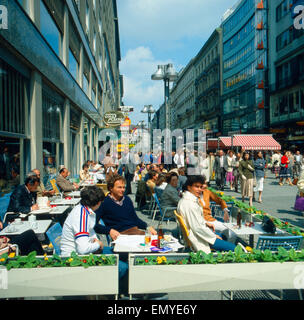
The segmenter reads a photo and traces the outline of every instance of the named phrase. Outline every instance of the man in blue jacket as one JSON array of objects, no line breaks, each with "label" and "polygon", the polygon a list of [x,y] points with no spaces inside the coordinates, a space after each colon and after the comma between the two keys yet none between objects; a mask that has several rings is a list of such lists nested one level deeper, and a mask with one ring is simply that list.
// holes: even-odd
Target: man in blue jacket
[{"label": "man in blue jacket", "polygon": [[[120,234],[139,235],[145,234],[145,229],[147,228],[147,224],[139,218],[136,213],[131,199],[126,195],[124,195],[126,182],[122,176],[114,175],[108,182],[107,186],[109,193],[96,212],[96,224],[94,229],[96,233],[103,234],[109,234],[114,241]],[[149,227],[151,234],[157,235],[157,233],[153,227]],[[99,224],[100,219],[104,221],[105,227]]]}]

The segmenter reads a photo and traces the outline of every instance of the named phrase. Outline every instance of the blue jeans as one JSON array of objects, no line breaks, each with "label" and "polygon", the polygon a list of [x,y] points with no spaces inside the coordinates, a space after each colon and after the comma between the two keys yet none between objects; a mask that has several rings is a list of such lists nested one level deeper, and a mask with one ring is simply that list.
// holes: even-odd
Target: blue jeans
[{"label": "blue jeans", "polygon": [[[214,249],[216,251],[230,251],[228,250],[234,251],[236,245],[230,242],[223,240],[221,240],[217,238],[213,245],[210,245],[210,248]],[[215,233],[218,235],[221,237],[223,236],[219,233]]]},{"label": "blue jeans", "polygon": [[[128,263],[127,263],[123,261],[119,260],[118,266],[119,272],[119,277],[120,279],[124,277],[127,273],[128,269]],[[102,253],[103,254],[113,254],[113,249],[110,247],[104,247]]]}]

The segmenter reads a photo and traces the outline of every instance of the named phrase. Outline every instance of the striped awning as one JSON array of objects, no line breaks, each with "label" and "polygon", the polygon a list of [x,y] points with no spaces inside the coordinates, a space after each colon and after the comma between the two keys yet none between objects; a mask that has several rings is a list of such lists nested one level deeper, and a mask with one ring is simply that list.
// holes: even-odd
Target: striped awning
[{"label": "striped awning", "polygon": [[[223,143],[225,147],[231,147],[231,137],[220,137],[220,139]],[[234,143],[235,139],[233,141],[233,145],[235,145]]]},{"label": "striped awning", "polygon": [[235,135],[234,138],[233,145],[235,146],[239,146],[246,150],[281,150],[281,145],[271,136],[273,135]]}]

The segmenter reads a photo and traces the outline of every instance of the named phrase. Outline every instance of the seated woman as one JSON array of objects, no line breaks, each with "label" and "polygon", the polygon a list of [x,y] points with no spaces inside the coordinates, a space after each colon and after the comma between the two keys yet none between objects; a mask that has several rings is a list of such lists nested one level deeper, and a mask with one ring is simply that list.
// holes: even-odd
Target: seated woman
[{"label": "seated woman", "polygon": [[154,190],[158,198],[159,200],[163,192],[167,185],[166,178],[167,177],[163,174],[159,174],[157,181],[155,182],[155,186]]},{"label": "seated woman", "polygon": [[204,219],[203,208],[203,204],[201,198],[200,198],[203,187],[205,183],[205,179],[201,176],[197,175],[188,176],[187,180],[183,188],[184,192],[181,200],[179,201],[177,210],[182,216],[189,231],[189,239],[192,244],[193,248],[197,251],[201,250],[208,254],[211,252],[211,248],[217,251],[232,251],[235,249],[235,245],[229,242],[223,240],[221,234],[213,232],[215,231],[214,225]]},{"label": "seated woman", "polygon": [[154,191],[156,184],[156,182],[159,176],[159,173],[157,171],[153,170],[152,170],[148,172],[149,178],[147,181],[147,185],[150,189],[151,193],[153,194],[155,193],[155,189]]},{"label": "seated woman", "polygon": [[82,166],[82,170],[80,170],[80,174],[79,175],[80,181],[84,181],[90,179],[89,169],[89,165],[86,163]]}]

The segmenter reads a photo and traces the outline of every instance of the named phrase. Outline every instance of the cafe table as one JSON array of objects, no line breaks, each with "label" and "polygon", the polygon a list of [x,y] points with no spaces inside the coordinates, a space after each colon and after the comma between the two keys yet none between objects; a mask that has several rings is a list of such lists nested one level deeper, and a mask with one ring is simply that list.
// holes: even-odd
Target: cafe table
[{"label": "cafe table", "polygon": [[[238,236],[249,236],[249,246],[253,248],[254,246],[254,236],[257,235],[264,235],[269,234],[262,229],[262,222],[254,222],[254,226],[245,226],[245,222],[241,224],[241,228],[238,228],[236,223],[228,222],[227,223],[223,223],[227,228],[233,232]],[[280,235],[285,234],[287,233],[277,228],[275,234]]]},{"label": "cafe table", "polygon": [[67,193],[67,196],[74,198],[80,198],[80,191],[73,191],[69,193]]},{"label": "cafe table", "polygon": [[79,185],[81,187],[92,186],[96,185],[97,182],[94,180],[84,180],[80,182]]},{"label": "cafe table", "polygon": [[12,236],[19,235],[28,230],[32,229],[41,241],[44,239],[44,235],[50,226],[52,222],[52,220],[36,220],[35,222],[25,221],[15,222],[15,221],[10,224],[3,229],[0,233],[0,236],[4,235],[8,237]]},{"label": "cafe table", "polygon": [[62,199],[56,199],[51,201],[50,203],[51,207],[52,205],[61,206],[75,206],[79,204],[81,199],[79,198],[64,198]]},{"label": "cafe table", "polygon": [[70,207],[71,206],[63,205],[58,205],[60,206],[55,205],[57,206],[47,208],[43,208],[38,210],[34,210],[29,213],[37,216],[45,214],[54,215],[60,215],[66,212]]},{"label": "cafe table", "polygon": [[[148,253],[159,252],[157,251],[152,251],[156,248],[151,245],[145,245],[145,235],[120,235],[116,240],[111,243],[115,245],[114,246],[113,251],[119,253]],[[165,241],[165,246],[171,248],[167,251],[162,251],[163,253],[170,252],[177,252],[179,249],[185,247],[180,244],[176,238],[170,236],[170,241]],[[157,235],[152,235],[152,241],[157,239]]]}]

